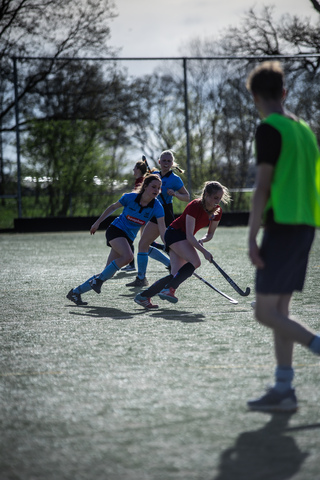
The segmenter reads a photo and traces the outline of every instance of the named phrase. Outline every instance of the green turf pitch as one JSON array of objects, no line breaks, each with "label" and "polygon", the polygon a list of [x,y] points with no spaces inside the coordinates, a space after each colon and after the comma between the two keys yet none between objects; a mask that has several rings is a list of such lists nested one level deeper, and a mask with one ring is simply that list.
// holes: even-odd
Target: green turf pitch
[{"label": "green turf pitch", "polygon": [[[133,296],[140,290],[124,287],[136,274],[121,272],[103,286],[101,295],[91,292],[82,297],[90,304],[79,308],[65,298],[69,289],[101,270],[107,258],[104,233],[99,231],[93,236],[85,232],[48,234],[0,235],[1,268],[0,439],[0,480],[315,480],[320,478],[320,360],[298,345],[295,349],[296,388],[301,409],[293,416],[269,415],[247,412],[246,401],[260,393],[273,379],[274,362],[271,332],[254,322],[251,304],[254,294],[241,298],[213,266],[204,260],[197,273],[240,303],[233,305],[193,276],[177,292],[179,302],[175,305],[159,300],[159,310],[149,312],[134,303]],[[253,287],[254,271],[247,258],[247,228],[220,228],[209,245],[215,259],[241,288]],[[295,295],[292,304],[292,314],[319,332],[320,238],[318,234],[312,251],[304,294]],[[147,277],[151,283],[168,272],[162,265],[150,259]]]}]

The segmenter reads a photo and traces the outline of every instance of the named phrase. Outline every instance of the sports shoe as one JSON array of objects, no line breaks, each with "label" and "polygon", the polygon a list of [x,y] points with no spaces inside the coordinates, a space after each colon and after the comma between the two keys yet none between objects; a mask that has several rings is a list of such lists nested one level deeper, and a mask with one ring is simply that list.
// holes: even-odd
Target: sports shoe
[{"label": "sports shoe", "polygon": [[175,290],[175,289],[171,287],[167,288],[166,288],[160,291],[158,295],[163,300],[167,300],[172,303],[176,303],[178,302],[178,298],[174,296]]},{"label": "sports shoe", "polygon": [[89,283],[92,289],[98,294],[102,293],[101,292],[101,287],[103,283],[103,281],[101,279],[97,278],[93,278],[93,279],[89,281]]},{"label": "sports shoe", "polygon": [[122,270],[120,271],[128,271],[126,272],[134,271],[136,270],[135,266],[133,266],[129,264],[124,267],[120,269]]},{"label": "sports shoe", "polygon": [[144,297],[143,297],[140,292],[139,295],[138,293],[134,299],[134,300],[137,304],[142,306],[147,309],[153,309],[158,308],[158,305],[154,304],[151,303],[150,298]]},{"label": "sports shoe", "polygon": [[248,407],[252,410],[268,412],[282,412],[287,413],[292,412],[296,412],[298,407],[297,400],[294,389],[290,389],[282,393],[278,392],[273,388],[268,389],[266,394],[256,400],[252,400],[247,402]]},{"label": "sports shoe", "polygon": [[127,286],[138,287],[142,287],[150,285],[145,276],[143,279],[141,279],[138,277],[136,277],[136,279],[134,281],[127,284],[125,285]]},{"label": "sports shoe", "polygon": [[80,294],[74,292],[73,289],[71,289],[66,296],[66,298],[73,302],[77,305],[86,305],[89,303],[87,302],[83,302]]}]

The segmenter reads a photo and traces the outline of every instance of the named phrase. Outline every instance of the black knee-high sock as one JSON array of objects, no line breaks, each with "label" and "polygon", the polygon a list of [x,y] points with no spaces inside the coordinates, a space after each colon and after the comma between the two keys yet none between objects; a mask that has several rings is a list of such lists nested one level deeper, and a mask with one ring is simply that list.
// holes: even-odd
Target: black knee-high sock
[{"label": "black knee-high sock", "polygon": [[152,297],[161,291],[165,286],[173,277],[174,276],[170,274],[162,278],[157,281],[146,290],[142,292],[141,293],[142,296],[147,298],[151,298]]},{"label": "black knee-high sock", "polygon": [[180,268],[176,274],[172,279],[172,280],[168,282],[165,286],[165,288],[167,288],[171,287],[175,289],[177,289],[180,285],[183,282],[192,275],[195,270],[195,267],[189,262],[188,262]]}]

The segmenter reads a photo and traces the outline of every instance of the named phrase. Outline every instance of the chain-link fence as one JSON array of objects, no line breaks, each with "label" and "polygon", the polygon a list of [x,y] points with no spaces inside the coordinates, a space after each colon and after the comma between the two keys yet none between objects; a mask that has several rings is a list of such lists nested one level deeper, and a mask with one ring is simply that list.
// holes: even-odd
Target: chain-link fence
[{"label": "chain-link fence", "polygon": [[[3,85],[1,98],[3,110],[1,129],[1,166],[2,188],[0,197],[7,202],[11,199],[18,204],[18,216],[54,216],[95,215],[124,191],[130,190],[133,183],[132,168],[143,153],[151,166],[156,166],[161,151],[170,148],[175,152],[176,161],[185,172],[182,177],[190,194],[197,194],[205,180],[218,179],[233,192],[232,210],[245,210],[249,208],[248,192],[254,185],[254,158],[252,145],[258,117],[251,99],[245,87],[247,73],[262,57],[113,58],[77,58],[13,57],[11,85]],[[319,83],[306,66],[306,60],[317,55],[267,57],[280,59],[286,71],[288,92],[287,107],[308,121],[320,140],[320,105]]]}]

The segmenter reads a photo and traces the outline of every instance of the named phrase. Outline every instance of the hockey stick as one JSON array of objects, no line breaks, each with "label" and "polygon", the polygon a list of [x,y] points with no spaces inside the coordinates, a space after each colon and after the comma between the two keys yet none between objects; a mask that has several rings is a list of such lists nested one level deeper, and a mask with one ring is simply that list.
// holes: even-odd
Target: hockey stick
[{"label": "hockey stick", "polygon": [[[197,278],[203,282],[215,291],[226,298],[232,303],[234,304],[238,304],[238,301],[230,297],[226,294],[221,291],[212,285],[204,279],[194,272],[193,271],[193,275]],[[166,251],[165,250],[164,245],[157,242],[152,242],[151,246],[160,250]]]},{"label": "hockey stick", "polygon": [[150,167],[148,163],[145,155],[142,155],[142,160],[146,165],[148,173],[151,173],[151,171]]},{"label": "hockey stick", "polygon": [[248,286],[244,292],[228,275],[213,259],[214,258],[211,258],[211,262],[218,270],[224,277],[228,282],[234,289],[234,290],[242,296],[248,296],[250,293],[250,289]]},{"label": "hockey stick", "polygon": [[194,272],[193,275],[197,278],[203,282],[215,291],[221,295],[226,298],[230,301],[230,303],[234,304],[238,304],[238,301],[232,298],[218,289],[212,285],[207,281],[200,276]]}]

